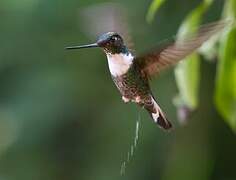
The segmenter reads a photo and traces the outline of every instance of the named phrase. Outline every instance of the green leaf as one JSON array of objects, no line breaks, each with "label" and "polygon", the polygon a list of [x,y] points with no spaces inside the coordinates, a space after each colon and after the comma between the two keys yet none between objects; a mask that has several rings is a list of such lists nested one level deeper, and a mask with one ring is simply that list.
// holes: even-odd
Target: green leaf
[{"label": "green leaf", "polygon": [[197,107],[198,101],[198,95],[200,71],[200,60],[199,56],[195,53],[193,54],[187,58],[189,60],[180,62],[176,68],[175,69],[175,76],[177,84],[179,91],[179,97],[181,100],[180,106],[185,105],[191,109],[195,109]]},{"label": "green leaf", "polygon": [[151,23],[153,21],[155,14],[160,7],[165,1],[166,0],[153,0],[151,4],[147,13],[146,19],[148,23]]},{"label": "green leaf", "polygon": [[180,28],[178,32],[178,38],[180,38],[184,37],[189,34],[193,34],[197,29],[195,28],[198,27],[202,19],[202,17],[210,5],[211,5],[212,1],[213,0],[205,0],[200,4],[196,7],[196,8],[192,10],[188,16],[186,17],[184,21],[180,27]]},{"label": "green leaf", "polygon": [[217,44],[218,46],[217,42],[219,41],[221,35],[222,34],[218,33],[214,35],[199,48],[198,52],[202,55],[203,55],[205,60],[209,60],[210,61],[215,60],[216,56],[217,58],[218,52],[219,50]]},{"label": "green leaf", "polygon": [[224,18],[233,19],[235,19],[236,17],[236,1],[234,0],[227,0],[229,1],[225,1],[224,10],[223,8],[223,13],[222,13]]},{"label": "green leaf", "polygon": [[[175,102],[175,103],[179,108],[184,106],[187,107],[192,110],[196,108],[198,104],[198,96],[200,69],[200,59],[198,54],[196,53],[195,53],[190,56],[186,57],[183,61],[176,66],[175,71],[175,75],[176,81],[179,91],[179,95],[177,99],[179,99],[179,102]],[[213,1],[203,1],[200,5],[191,12],[186,18],[179,29],[178,33],[177,38],[181,39],[189,34],[194,34],[196,30],[196,27],[200,24],[202,17],[204,13],[211,3]]]},{"label": "green leaf", "polygon": [[236,27],[235,27],[229,31],[224,37],[221,44],[220,50],[220,58],[218,66],[217,76],[216,87],[215,98],[216,106],[221,115],[223,116],[225,120],[236,133],[236,44],[235,46],[236,38]]}]

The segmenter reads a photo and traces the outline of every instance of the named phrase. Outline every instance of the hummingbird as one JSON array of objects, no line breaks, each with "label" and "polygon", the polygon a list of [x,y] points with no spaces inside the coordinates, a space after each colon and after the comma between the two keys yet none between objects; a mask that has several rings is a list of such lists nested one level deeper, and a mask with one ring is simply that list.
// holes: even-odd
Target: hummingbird
[{"label": "hummingbird", "polygon": [[108,64],[112,79],[113,80],[121,95],[122,99],[125,103],[132,102],[136,103],[139,106],[147,110],[154,122],[160,127],[166,130],[171,129],[172,125],[158,104],[151,90],[149,82],[154,75],[159,73],[162,70],[177,63],[192,53],[213,35],[225,27],[225,23],[220,21],[200,26],[194,34],[188,37],[160,45],[152,51],[147,52],[142,55],[134,55],[126,45],[121,35],[115,32],[108,32],[100,35],[95,43],[85,45],[65,47],[69,50],[76,49],[92,48],[99,47],[105,52],[107,58]]}]

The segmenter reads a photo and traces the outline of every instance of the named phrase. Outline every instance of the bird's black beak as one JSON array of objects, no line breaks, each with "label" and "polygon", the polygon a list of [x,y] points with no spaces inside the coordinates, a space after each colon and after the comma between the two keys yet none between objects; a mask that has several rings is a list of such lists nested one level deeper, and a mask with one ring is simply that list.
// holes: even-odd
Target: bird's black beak
[{"label": "bird's black beak", "polygon": [[90,48],[98,47],[100,46],[96,43],[91,44],[78,46],[73,46],[67,47],[64,49],[69,50],[77,49]]}]

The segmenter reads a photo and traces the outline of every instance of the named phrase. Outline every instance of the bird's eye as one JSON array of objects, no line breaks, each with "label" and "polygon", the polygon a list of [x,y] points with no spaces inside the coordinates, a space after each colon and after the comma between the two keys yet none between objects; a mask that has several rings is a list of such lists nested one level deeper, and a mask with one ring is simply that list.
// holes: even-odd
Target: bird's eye
[{"label": "bird's eye", "polygon": [[116,37],[112,37],[112,38],[113,41],[117,41],[119,39]]}]

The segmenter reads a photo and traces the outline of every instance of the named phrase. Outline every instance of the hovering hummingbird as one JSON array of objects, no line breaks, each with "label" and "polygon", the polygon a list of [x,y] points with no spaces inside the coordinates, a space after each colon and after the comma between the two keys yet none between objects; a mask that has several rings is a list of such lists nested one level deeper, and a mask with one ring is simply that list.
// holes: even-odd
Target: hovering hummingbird
[{"label": "hovering hummingbird", "polygon": [[176,63],[192,53],[192,52],[198,48],[213,35],[225,27],[225,22],[214,22],[201,26],[194,35],[184,39],[179,39],[173,42],[157,47],[156,50],[149,52],[141,56],[133,55],[124,42],[123,38],[117,32],[108,32],[99,36],[99,37],[96,43],[86,45],[78,46],[66,47],[66,49],[76,49],[100,47],[106,54],[111,75],[114,82],[121,94],[122,100],[126,103],[131,101],[146,109],[155,123],[157,123],[162,128],[169,129],[173,126],[168,120],[155,99],[149,85],[149,81],[151,77],[167,67]]}]

